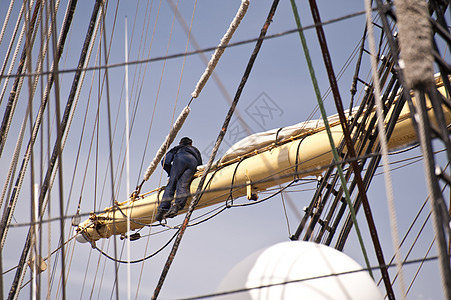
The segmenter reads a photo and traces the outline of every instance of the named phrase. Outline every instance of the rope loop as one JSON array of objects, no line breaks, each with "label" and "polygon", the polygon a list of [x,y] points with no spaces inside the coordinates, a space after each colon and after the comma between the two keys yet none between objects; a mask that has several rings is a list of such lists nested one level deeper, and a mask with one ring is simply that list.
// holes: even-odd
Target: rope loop
[{"label": "rope loop", "polygon": [[310,134],[308,134],[303,137],[302,138],[299,143],[297,147],[296,153],[295,168],[295,174],[293,180],[295,182],[299,181],[300,179],[298,170],[299,164],[299,153],[300,147],[305,138]]}]

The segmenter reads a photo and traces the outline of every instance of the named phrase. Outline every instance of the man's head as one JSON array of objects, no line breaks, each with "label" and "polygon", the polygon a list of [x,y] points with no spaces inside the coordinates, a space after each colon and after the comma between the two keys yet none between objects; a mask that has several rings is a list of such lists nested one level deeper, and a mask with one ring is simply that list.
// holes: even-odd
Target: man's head
[{"label": "man's head", "polygon": [[184,137],[180,140],[179,144],[182,145],[184,145],[189,146],[187,145],[192,145],[192,140],[188,137]]}]

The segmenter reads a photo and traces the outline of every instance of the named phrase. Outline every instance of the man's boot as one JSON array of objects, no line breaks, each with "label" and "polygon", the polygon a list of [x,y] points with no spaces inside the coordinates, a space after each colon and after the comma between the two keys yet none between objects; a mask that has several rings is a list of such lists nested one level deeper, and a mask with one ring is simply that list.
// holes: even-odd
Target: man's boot
[{"label": "man's boot", "polygon": [[163,218],[168,211],[167,209],[160,209],[160,207],[157,211],[156,216],[155,214],[155,219],[156,221],[161,222]]},{"label": "man's boot", "polygon": [[174,203],[164,216],[166,218],[172,218],[176,216],[180,208],[178,207],[180,206]]}]

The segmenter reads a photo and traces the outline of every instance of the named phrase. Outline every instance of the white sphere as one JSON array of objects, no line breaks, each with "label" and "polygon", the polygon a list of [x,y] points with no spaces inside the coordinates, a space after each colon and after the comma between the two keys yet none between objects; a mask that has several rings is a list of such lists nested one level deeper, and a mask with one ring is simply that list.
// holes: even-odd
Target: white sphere
[{"label": "white sphere", "polygon": [[[350,272],[356,270],[362,270],[361,266],[352,259],[343,253],[327,246],[310,242],[296,241],[280,243],[265,249],[256,252],[242,261],[228,273],[218,288],[218,292],[223,292],[241,289],[250,289],[244,292],[234,293],[219,297],[219,299],[333,299],[351,299],[382,300],[383,298],[375,283],[366,271]],[[264,288],[256,288],[254,287],[269,286]]]},{"label": "white sphere", "polygon": [[88,241],[82,234],[75,231],[76,236],[75,237],[76,241],[80,243],[87,243]]}]

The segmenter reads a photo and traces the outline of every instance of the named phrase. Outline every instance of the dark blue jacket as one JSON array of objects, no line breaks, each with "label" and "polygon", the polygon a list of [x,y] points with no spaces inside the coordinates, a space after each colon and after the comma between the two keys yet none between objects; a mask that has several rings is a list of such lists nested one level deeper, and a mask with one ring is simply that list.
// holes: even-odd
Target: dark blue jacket
[{"label": "dark blue jacket", "polygon": [[186,152],[192,155],[196,158],[197,162],[197,165],[202,165],[202,160],[201,155],[199,151],[196,147],[188,145],[178,145],[171,149],[166,155],[165,159],[163,159],[161,163],[163,167],[163,169],[167,172],[168,176],[170,175],[171,167],[172,167],[172,163],[177,153],[182,152]]}]

